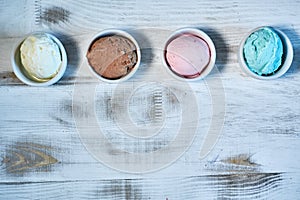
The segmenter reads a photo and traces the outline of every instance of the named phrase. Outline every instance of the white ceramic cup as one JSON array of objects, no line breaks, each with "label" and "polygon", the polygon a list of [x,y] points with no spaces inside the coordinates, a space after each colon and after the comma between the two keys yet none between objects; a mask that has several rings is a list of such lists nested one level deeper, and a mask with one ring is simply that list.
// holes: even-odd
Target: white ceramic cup
[{"label": "white ceramic cup", "polygon": [[[286,35],[286,34],[279,30],[272,27],[264,26],[253,29],[249,32],[245,36],[242,40],[239,47],[238,58],[240,65],[244,72],[251,76],[252,77],[257,79],[266,80],[278,78],[286,73],[290,67],[292,63],[293,59],[293,47],[291,42],[287,36]],[[283,51],[282,64],[278,70],[273,74],[267,76],[263,76],[259,75],[251,70],[249,68],[245,60],[243,50],[245,43],[247,39],[250,35],[258,30],[266,27],[270,28],[276,32],[280,38],[282,42],[283,46]]]},{"label": "white ceramic cup", "polygon": [[121,36],[130,40],[131,41],[132,41],[136,48],[137,57],[137,61],[135,65],[129,73],[122,77],[118,79],[111,79],[104,77],[99,74],[90,66],[87,57],[87,62],[91,71],[96,77],[102,81],[109,83],[117,83],[125,81],[132,77],[136,72],[138,69],[140,65],[141,59],[141,51],[139,46],[137,42],[134,37],[127,32],[122,30],[116,29],[106,29],[97,34],[92,38],[91,42],[88,47],[86,52],[88,52],[91,46],[96,40],[101,38],[102,37],[116,35]]},{"label": "white ceramic cup", "polygon": [[[206,33],[199,29],[195,28],[183,28],[177,30],[170,35],[165,44],[163,50],[163,56],[162,54],[163,63],[168,72],[175,78],[179,80],[186,81],[196,81],[204,78],[210,73],[213,68],[215,64],[216,58],[216,51],[215,46],[213,42],[209,36]],[[167,62],[165,55],[166,50],[169,43],[182,34],[189,34],[194,35],[204,40],[207,44],[210,50],[210,60],[208,64],[202,73],[198,76],[191,78],[186,78],[176,74],[174,71],[172,71],[168,63]]]},{"label": "white ceramic cup", "polygon": [[[67,56],[66,51],[62,43],[53,35],[49,33],[41,32],[33,32],[25,37],[21,39],[21,40],[15,47],[12,52],[11,57],[11,61],[14,72],[17,77],[24,83],[28,85],[35,86],[48,86],[53,84],[57,82],[61,79],[65,72],[67,65]],[[48,80],[44,81],[39,81],[35,80],[29,76],[27,74],[25,69],[21,62],[20,53],[20,48],[24,40],[28,37],[32,35],[36,35],[37,34],[45,34],[49,37],[58,45],[61,55],[62,62],[58,72],[54,77]]]}]

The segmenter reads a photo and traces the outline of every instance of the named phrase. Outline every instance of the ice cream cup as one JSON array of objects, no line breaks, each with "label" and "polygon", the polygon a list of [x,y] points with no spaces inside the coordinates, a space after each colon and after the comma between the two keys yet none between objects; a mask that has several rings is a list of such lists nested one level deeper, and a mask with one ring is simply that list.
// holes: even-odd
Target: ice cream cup
[{"label": "ice cream cup", "polygon": [[132,77],[136,72],[138,69],[140,65],[141,59],[141,51],[139,46],[137,42],[133,36],[127,32],[123,30],[115,29],[106,29],[97,34],[92,38],[91,42],[88,47],[86,52],[88,52],[93,44],[95,42],[99,39],[103,37],[110,36],[114,36],[114,35],[123,37],[131,41],[135,46],[136,50],[137,60],[133,68],[125,75],[119,78],[113,79],[107,78],[103,76],[96,72],[93,68],[89,63],[87,56],[86,58],[87,62],[91,71],[99,80],[109,83],[117,83],[125,81]]},{"label": "ice cream cup", "polygon": [[[292,63],[293,59],[293,47],[291,42],[287,36],[286,34],[279,30],[272,27],[267,26],[263,26],[254,29],[249,32],[245,36],[242,40],[239,47],[238,57],[239,63],[243,71],[252,77],[257,79],[266,80],[278,78],[286,73],[290,67]],[[268,75],[260,75],[251,70],[248,66],[245,60],[244,49],[245,44],[247,39],[249,38],[251,34],[263,28],[269,28],[273,30],[279,37],[281,40],[283,48],[283,54],[281,58],[282,60],[280,67],[273,73]]]},{"label": "ice cream cup", "polygon": [[[59,81],[62,77],[63,76],[67,66],[67,56],[66,51],[62,43],[53,35],[49,33],[39,32],[33,32],[20,40],[14,48],[11,55],[11,61],[14,73],[22,82],[28,85],[35,86],[48,86],[53,84]],[[49,79],[45,80],[37,80],[33,78],[27,73],[22,64],[20,56],[20,48],[22,44],[26,38],[32,35],[41,34],[45,34],[53,40],[58,46],[60,51],[62,62],[57,74],[53,77]]]},{"label": "ice cream cup", "polygon": [[[195,28],[183,28],[177,30],[170,35],[165,44],[163,50],[162,60],[164,65],[166,69],[172,76],[178,80],[187,81],[196,81],[204,78],[210,73],[213,68],[215,64],[216,58],[216,51],[215,46],[212,40],[211,39],[206,33],[199,29]],[[200,38],[202,40],[206,43],[209,55],[207,58],[208,59],[208,63],[204,66],[202,71],[199,71],[196,75],[190,76],[186,76],[176,72],[172,69],[171,65],[168,61],[167,56],[167,49],[169,44],[175,39],[185,34],[190,35],[194,37]],[[189,50],[191,54],[195,54],[196,56],[200,56],[198,50],[191,47],[192,48],[187,50]],[[179,56],[188,63],[189,63],[189,58],[184,58],[184,56],[182,55],[177,55]]]}]

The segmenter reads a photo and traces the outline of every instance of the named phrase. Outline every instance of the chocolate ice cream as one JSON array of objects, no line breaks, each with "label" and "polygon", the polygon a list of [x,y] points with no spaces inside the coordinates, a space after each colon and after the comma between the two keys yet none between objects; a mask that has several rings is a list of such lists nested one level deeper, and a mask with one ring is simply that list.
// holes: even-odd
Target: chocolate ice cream
[{"label": "chocolate ice cream", "polygon": [[135,66],[137,62],[137,50],[135,44],[129,39],[122,36],[116,35],[107,36],[101,37],[95,40],[91,45],[87,53],[88,62],[93,69],[97,73],[101,76],[108,79],[117,79],[127,75]]}]

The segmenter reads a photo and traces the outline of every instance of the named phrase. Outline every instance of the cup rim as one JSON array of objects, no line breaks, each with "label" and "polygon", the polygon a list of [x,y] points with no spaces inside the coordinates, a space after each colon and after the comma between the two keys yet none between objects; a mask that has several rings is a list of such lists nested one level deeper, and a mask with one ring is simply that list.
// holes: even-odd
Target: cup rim
[{"label": "cup rim", "polygon": [[[138,43],[134,37],[126,31],[125,30],[115,29],[106,29],[102,31],[93,36],[90,43],[88,45],[85,56],[86,61],[90,70],[93,74],[96,77],[100,80],[104,82],[111,83],[118,83],[123,82],[129,79],[135,74],[139,67],[141,62],[141,52],[140,47]],[[95,41],[100,38],[105,36],[109,36],[110,35],[118,35],[126,38],[130,40],[135,45],[137,54],[137,61],[135,65],[131,71],[129,73],[122,77],[117,79],[112,79],[106,78],[97,73],[89,63],[87,56],[86,56],[90,48]]]},{"label": "cup rim", "polygon": [[[286,34],[280,30],[271,26],[262,26],[255,28],[250,31],[246,34],[245,35],[240,43],[239,47],[238,58],[239,63],[243,71],[252,77],[258,79],[263,80],[267,80],[279,78],[287,72],[291,65],[293,60],[293,48],[292,44],[290,40]],[[259,75],[251,70],[249,68],[245,61],[244,56],[243,49],[246,41],[249,36],[253,33],[264,28],[269,28],[276,32],[280,38],[282,42],[283,46],[284,60],[281,65],[279,69],[273,74],[271,74],[267,76],[263,76]]]},{"label": "cup rim", "polygon": [[[165,43],[163,48],[162,57],[163,63],[168,73],[178,80],[185,81],[197,81],[205,78],[212,70],[215,64],[216,60],[216,49],[214,44],[211,38],[205,32],[198,28],[188,27],[184,28],[181,28],[174,31],[167,39]],[[197,36],[204,40],[207,44],[210,50],[210,59],[209,63],[204,70],[199,76],[191,78],[186,78],[181,76],[177,74],[172,70],[170,68],[166,60],[165,54],[168,44],[178,36],[184,34],[188,34],[186,33],[191,34]]]},{"label": "cup rim", "polygon": [[[37,31],[26,35],[26,36],[19,40],[14,47],[12,52],[11,55],[11,61],[14,73],[18,78],[19,80],[28,85],[33,86],[47,86],[52,85],[60,80],[63,76],[66,70],[67,64],[67,56],[66,51],[63,45],[59,39],[57,37],[50,33],[41,31]],[[22,69],[23,67],[21,60],[18,62],[15,60],[20,58],[15,57],[19,55],[20,55],[20,48],[25,39],[32,35],[36,35],[38,34],[44,34],[51,38],[58,46],[60,51],[61,55],[62,62],[58,72],[55,76],[47,81],[43,82],[41,82],[35,81],[25,75]]]}]

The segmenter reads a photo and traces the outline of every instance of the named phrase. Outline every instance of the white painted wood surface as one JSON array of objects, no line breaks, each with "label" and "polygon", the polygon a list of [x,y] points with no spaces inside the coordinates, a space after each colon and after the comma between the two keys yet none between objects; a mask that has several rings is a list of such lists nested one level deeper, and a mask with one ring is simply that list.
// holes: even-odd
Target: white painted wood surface
[{"label": "white painted wood surface", "polygon": [[[61,1],[57,0],[13,1],[0,0],[0,149],[0,199],[198,199],[300,199],[300,87],[299,55],[300,51],[300,1],[257,1],[204,1],[150,1],[140,2],[128,0],[104,1]],[[163,71],[160,55],[162,45],[169,33],[178,28],[190,26],[201,28],[209,34],[215,43],[217,51],[216,70],[204,81],[195,82],[190,85],[196,95],[199,112],[199,128],[191,146],[177,161],[155,172],[138,174],[124,173],[110,168],[100,162],[90,154],[80,140],[75,121],[76,117],[85,117],[87,113],[82,113],[81,107],[74,98],[74,91],[81,86],[87,87],[97,85],[98,101],[104,100],[102,91],[110,91],[110,86],[96,81],[88,71],[84,64],[84,57],[87,45],[94,34],[106,28],[119,28],[126,29],[134,35],[141,46],[143,51],[142,65],[136,76],[127,82],[129,88],[138,85],[141,81],[151,79]],[[58,84],[44,88],[30,87],[23,84],[13,74],[10,62],[11,49],[19,39],[30,32],[43,30],[52,32],[59,37],[68,51],[69,63],[65,76]],[[239,42],[248,31],[261,25],[270,25],[278,28],[287,34],[293,43],[295,55],[292,66],[285,76],[276,80],[268,81],[254,80],[242,72],[237,61],[237,53]],[[212,100],[208,85],[219,79],[221,78],[225,96],[225,111],[224,126],[218,141],[210,153],[204,159],[200,159],[200,151],[212,118]],[[135,150],[156,148],[154,144],[145,147],[130,141],[128,144],[121,143],[122,147]],[[118,142],[124,142],[113,136],[112,140],[116,146]],[[133,105],[133,110],[144,107],[138,103]],[[178,82],[168,79],[175,87]],[[101,107],[95,112],[101,112]],[[107,130],[113,129],[107,125]]]}]

